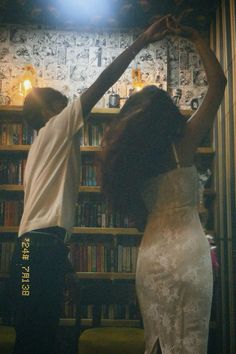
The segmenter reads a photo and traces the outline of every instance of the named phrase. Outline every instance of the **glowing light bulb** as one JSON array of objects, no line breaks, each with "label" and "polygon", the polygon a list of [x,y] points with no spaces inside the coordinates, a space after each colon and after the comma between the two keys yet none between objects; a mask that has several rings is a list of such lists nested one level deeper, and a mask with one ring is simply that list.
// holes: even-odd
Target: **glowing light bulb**
[{"label": "glowing light bulb", "polygon": [[143,86],[140,86],[136,85],[135,87],[136,91],[141,91],[142,87]]},{"label": "glowing light bulb", "polygon": [[36,86],[37,82],[37,78],[36,71],[33,67],[32,65],[26,65],[24,68],[25,71],[24,72],[19,79],[20,83],[19,90],[20,95],[24,97],[25,97],[34,86]]},{"label": "glowing light bulb", "polygon": [[26,92],[32,89],[32,86],[33,88],[31,81],[29,79],[25,79],[27,80],[24,80],[23,85],[23,87]]},{"label": "glowing light bulb", "polygon": [[22,105],[24,101],[25,96],[34,88],[32,87],[37,87],[38,83],[37,73],[35,68],[30,64],[26,64],[28,65],[25,65],[21,68],[22,72],[17,78],[13,81],[11,89],[11,100],[12,104],[17,105]]}]

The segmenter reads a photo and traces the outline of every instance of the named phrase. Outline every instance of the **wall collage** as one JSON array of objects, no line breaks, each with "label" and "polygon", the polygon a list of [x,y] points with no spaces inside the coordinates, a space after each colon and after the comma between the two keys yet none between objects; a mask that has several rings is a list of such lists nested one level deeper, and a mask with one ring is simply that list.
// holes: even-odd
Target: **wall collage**
[{"label": "wall collage", "polygon": [[[11,25],[0,27],[0,104],[22,104],[23,100],[17,94],[17,78],[24,72],[26,65],[32,65],[37,74],[37,86],[42,87],[50,86],[63,92],[70,100],[77,97],[92,84],[99,75],[124,49],[130,45],[138,34],[137,30],[83,30],[79,31],[47,29],[41,29]],[[207,82],[201,61],[192,44],[183,38],[173,37],[167,37],[163,40],[150,45],[139,53],[118,81],[104,96],[98,103],[96,107],[103,108],[108,107],[109,95],[113,92],[119,94],[121,105],[130,94],[133,88],[132,69],[140,68],[142,85],[154,84],[166,90],[176,99],[181,109],[190,109],[194,101],[193,109],[199,104],[207,89]]]}]

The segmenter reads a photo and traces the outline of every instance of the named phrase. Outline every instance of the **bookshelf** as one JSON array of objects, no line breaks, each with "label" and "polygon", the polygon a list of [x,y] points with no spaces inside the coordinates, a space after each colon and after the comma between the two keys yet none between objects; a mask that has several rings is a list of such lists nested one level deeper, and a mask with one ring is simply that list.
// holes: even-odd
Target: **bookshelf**
[{"label": "bookshelf", "polygon": [[[73,235],[80,234],[92,234],[113,235],[125,235],[130,236],[128,235],[136,236],[140,236],[143,234],[140,232],[135,228],[106,228],[86,227],[75,227],[73,228],[72,229],[72,233]],[[18,233],[18,226],[8,226],[10,227],[1,226],[0,229],[0,233]]]},{"label": "bookshelf", "polygon": [[[115,118],[120,109],[92,109],[90,122],[84,126],[81,140],[82,174],[81,186],[78,191],[78,201],[75,225],[72,231],[72,238],[69,246],[72,250],[77,247],[75,254],[71,253],[74,258],[78,255],[86,254],[84,263],[91,263],[91,257],[96,257],[96,264],[91,272],[91,264],[81,272],[81,264],[76,271],[77,279],[118,281],[122,284],[127,281],[135,281],[135,268],[134,263],[137,258],[137,252],[142,234],[126,219],[116,215],[107,216],[107,212],[99,184],[99,179],[96,175],[96,168],[94,168],[94,158],[102,150],[100,143],[105,127]],[[34,138],[34,133],[21,126],[22,114],[22,108],[18,106],[0,106],[0,211],[0,282],[8,278],[8,272],[12,250],[12,246],[18,232],[19,222],[23,206],[23,176],[25,164],[30,145]],[[207,217],[206,228],[209,233],[214,234],[214,208],[215,192],[210,180],[204,191],[204,202],[207,206]],[[196,158],[199,164],[203,163],[203,168],[210,167],[213,172],[215,150],[209,141],[197,150]],[[87,214],[95,214],[94,219],[87,222],[81,211],[87,208]],[[7,206],[11,200],[17,209],[18,202],[17,218],[13,220],[11,205]],[[73,304],[72,309],[65,311],[70,317],[74,315]],[[128,324],[135,320],[127,319],[118,321]],[[63,323],[72,323],[74,319],[66,318]],[[183,111],[186,116],[190,115],[191,111]],[[7,218],[5,214],[8,207],[10,211]],[[3,256],[6,249],[9,254]],[[96,206],[96,210],[89,209]],[[113,266],[105,264],[111,262]],[[8,171],[5,175],[4,170]],[[109,321],[114,322],[111,318]]]}]

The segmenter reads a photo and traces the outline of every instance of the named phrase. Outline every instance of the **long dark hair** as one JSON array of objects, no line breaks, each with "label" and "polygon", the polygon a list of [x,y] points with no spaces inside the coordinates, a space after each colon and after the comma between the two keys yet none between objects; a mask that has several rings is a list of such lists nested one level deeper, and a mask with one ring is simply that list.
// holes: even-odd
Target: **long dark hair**
[{"label": "long dark hair", "polygon": [[170,146],[171,142],[176,141],[183,133],[185,126],[186,120],[174,103],[167,92],[152,85],[144,88],[130,97],[122,108],[119,114],[118,119],[110,128],[105,135],[103,141],[103,149],[101,169],[101,177],[102,189],[109,202],[112,209],[119,212],[125,213],[136,221],[136,226],[143,230],[145,225],[147,213],[140,193],[144,184],[147,179],[158,175],[161,171],[163,160],[166,152]]}]

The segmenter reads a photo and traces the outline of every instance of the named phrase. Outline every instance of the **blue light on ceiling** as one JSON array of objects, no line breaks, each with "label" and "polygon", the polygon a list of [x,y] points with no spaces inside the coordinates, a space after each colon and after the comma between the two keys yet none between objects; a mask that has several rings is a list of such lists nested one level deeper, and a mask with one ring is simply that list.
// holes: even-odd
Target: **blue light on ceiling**
[{"label": "blue light on ceiling", "polygon": [[94,21],[111,16],[112,12],[112,6],[111,6],[113,1],[109,0],[60,0],[59,3],[60,9],[60,13],[63,14],[62,16],[73,19],[77,18],[80,21],[84,22],[88,21],[90,22],[92,18]]}]

